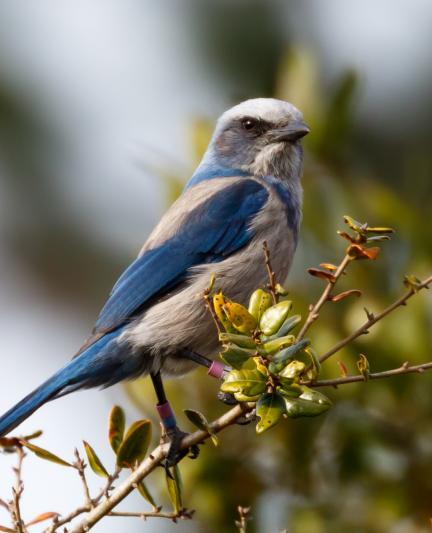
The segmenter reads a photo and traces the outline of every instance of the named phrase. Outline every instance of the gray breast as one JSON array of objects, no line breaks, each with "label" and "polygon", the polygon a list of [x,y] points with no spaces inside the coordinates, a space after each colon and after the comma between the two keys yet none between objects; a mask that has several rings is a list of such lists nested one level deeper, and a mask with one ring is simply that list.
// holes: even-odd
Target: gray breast
[{"label": "gray breast", "polygon": [[240,303],[247,304],[250,295],[256,288],[264,286],[268,281],[262,246],[263,240],[267,241],[271,254],[272,264],[278,280],[284,281],[288,273],[295,248],[295,241],[292,230],[288,226],[282,202],[275,192],[265,184],[269,191],[269,199],[253,223],[254,239],[238,252],[218,263],[207,264],[192,268],[190,277],[172,293],[153,305],[123,333],[121,340],[127,340],[135,348],[132,356],[148,358],[147,371],[156,371],[163,365],[164,374],[182,374],[194,368],[194,364],[175,356],[181,348],[188,348],[207,357],[214,358],[220,349],[216,330],[211,317],[204,304],[203,293],[208,286],[212,273],[216,276],[215,290],[221,289],[226,296]]}]

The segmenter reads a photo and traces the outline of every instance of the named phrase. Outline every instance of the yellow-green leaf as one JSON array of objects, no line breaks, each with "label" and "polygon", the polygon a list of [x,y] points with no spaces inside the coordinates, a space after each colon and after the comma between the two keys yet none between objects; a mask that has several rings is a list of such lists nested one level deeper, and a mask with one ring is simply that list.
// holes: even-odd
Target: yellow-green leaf
[{"label": "yellow-green leaf", "polygon": [[238,392],[248,396],[254,396],[265,391],[267,377],[257,370],[247,370],[234,370],[228,373],[223,384],[221,386],[221,390],[224,392],[229,392],[233,393]]},{"label": "yellow-green leaf", "polygon": [[277,332],[285,320],[292,306],[292,302],[289,300],[284,300],[272,306],[265,311],[262,316],[260,320],[260,328],[264,335],[272,335]]},{"label": "yellow-green leaf", "polygon": [[360,354],[359,359],[357,362],[357,366],[360,372],[363,376],[365,380],[366,381],[367,381],[369,377],[369,373],[370,369],[368,360],[364,354]]},{"label": "yellow-green leaf", "polygon": [[108,479],[109,475],[93,448],[85,441],[83,441],[84,448],[86,453],[89,464],[94,473],[102,477],[107,477]]},{"label": "yellow-green leaf", "polygon": [[256,350],[251,350],[239,347],[231,343],[226,345],[224,351],[220,353],[221,359],[228,365],[235,369],[242,369],[245,363],[251,359],[256,352]]},{"label": "yellow-green leaf", "polygon": [[173,508],[174,512],[177,514],[179,514],[183,508],[182,493],[182,484],[181,477],[178,465],[176,465],[169,469],[170,475],[166,474],[166,480],[168,491]]},{"label": "yellow-green leaf", "polygon": [[139,463],[144,458],[150,443],[152,431],[151,421],[146,419],[137,421],[130,426],[118,450],[117,457],[117,465],[121,467],[133,467],[137,462]]},{"label": "yellow-green leaf", "polygon": [[256,289],[258,290],[254,291],[250,298],[248,310],[251,315],[254,316],[257,321],[259,321],[264,311],[270,307],[272,302],[272,296],[267,292],[261,289]]},{"label": "yellow-green leaf", "polygon": [[240,304],[233,302],[226,302],[223,308],[224,312],[226,313],[227,317],[235,328],[238,331],[242,333],[250,333],[256,328],[257,324],[257,320],[245,307]]},{"label": "yellow-green leaf", "polygon": [[296,360],[294,360],[289,363],[289,364],[285,366],[279,374],[279,376],[284,378],[291,379],[289,380],[295,379],[304,371],[306,366],[304,362]]},{"label": "yellow-green leaf", "polygon": [[48,461],[65,466],[71,467],[72,465],[49,451],[35,445],[24,440],[19,440],[20,444],[25,447],[31,451],[37,456]]},{"label": "yellow-green leaf", "polygon": [[117,453],[123,439],[125,427],[125,416],[124,412],[122,408],[118,406],[113,406],[110,412],[109,417],[109,421],[108,436],[111,447],[115,453]]},{"label": "yellow-green leaf", "polygon": [[295,338],[293,335],[288,335],[283,337],[272,340],[264,343],[262,347],[266,353],[271,354],[293,345]]},{"label": "yellow-green leaf", "polygon": [[225,333],[223,332],[219,334],[219,340],[223,343],[232,343],[240,347],[249,349],[256,350],[256,345],[252,337],[248,335],[244,335],[231,333]]},{"label": "yellow-green leaf", "polygon": [[277,392],[275,393],[266,393],[261,396],[256,405],[256,414],[261,418],[256,427],[256,432],[260,434],[274,426],[285,412],[285,399]]},{"label": "yellow-green leaf", "polygon": [[226,332],[234,332],[235,330],[226,315],[223,309],[224,306],[228,301],[221,292],[219,292],[213,296],[213,307],[217,317],[224,328]]}]

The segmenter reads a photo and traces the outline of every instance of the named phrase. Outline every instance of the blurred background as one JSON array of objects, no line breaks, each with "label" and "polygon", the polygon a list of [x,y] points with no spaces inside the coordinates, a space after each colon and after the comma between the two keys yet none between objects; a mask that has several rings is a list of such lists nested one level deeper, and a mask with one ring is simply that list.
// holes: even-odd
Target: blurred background
[{"label": "blurred background", "polygon": [[[337,262],[345,245],[336,235],[344,213],[371,224],[395,226],[397,234],[376,263],[356,263],[343,287],[364,289],[362,301],[329,306],[311,332],[314,345],[323,351],[363,320],[363,305],[378,311],[403,291],[401,280],[407,272],[422,277],[431,272],[432,80],[432,5],[428,0],[347,2],[343,0],[273,1],[264,0],[157,2],[130,0],[5,2],[0,3],[0,290],[1,376],[0,411],[4,411],[67,361],[86,337],[115,279],[135,256],[145,238],[191,174],[204,149],[217,115],[244,98],[275,95],[300,107],[313,131],[306,139],[304,218],[298,252],[288,283],[298,311],[304,313],[321,289],[321,281],[308,277],[304,270],[323,261]],[[318,419],[290,420],[258,438],[253,427],[236,427],[223,432],[219,449],[203,446],[200,460],[181,463],[186,507],[197,509],[194,521],[180,524],[107,518],[94,531],[233,531],[237,505],[252,506],[250,531],[303,533],[340,532],[430,532],[432,489],[432,375],[424,373],[328,390],[335,408]],[[24,432],[44,428],[39,444],[68,459],[83,438],[91,442],[107,466],[114,463],[106,438],[106,418],[112,404],[121,403],[131,421],[140,416],[154,417],[154,396],[147,384],[140,380],[131,386],[78,393],[46,406],[19,428]],[[338,358],[354,373],[359,351],[367,354],[373,371],[431,360],[432,302],[429,294],[421,294],[359,341],[325,363],[325,377],[338,375]],[[25,466],[24,516],[29,519],[43,511],[68,512],[81,502],[79,478],[63,468],[29,456]],[[215,399],[217,386],[199,370],[180,382],[170,382],[169,391],[183,428],[192,429],[180,409],[195,407],[211,419],[225,410]],[[9,498],[11,457],[0,460],[0,498]],[[151,476],[150,486],[158,502],[168,505],[160,471]],[[146,510],[149,505],[137,495],[124,502],[123,510]],[[7,524],[7,516],[0,513],[0,523]]]}]

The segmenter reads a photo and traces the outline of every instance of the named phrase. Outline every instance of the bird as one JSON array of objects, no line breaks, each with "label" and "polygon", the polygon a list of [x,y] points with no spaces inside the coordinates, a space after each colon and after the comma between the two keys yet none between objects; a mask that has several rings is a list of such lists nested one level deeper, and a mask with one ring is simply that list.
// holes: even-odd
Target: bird
[{"label": "bird", "polygon": [[44,404],[77,390],[95,387],[108,387],[122,381],[145,375],[151,376],[157,399],[157,408],[170,445],[166,464],[173,465],[181,458],[180,443],[185,434],[178,426],[174,412],[164,392],[163,378],[183,375],[201,364],[212,367],[218,352],[219,342],[211,317],[204,305],[202,296],[213,274],[221,291],[235,301],[244,303],[255,288],[266,283],[267,274],[262,255],[262,242],[266,241],[272,254],[272,267],[279,280],[287,277],[297,244],[302,213],[303,137],[310,131],[300,111],[291,103],[273,98],[253,98],[242,102],[224,112],[218,120],[204,156],[179,197],[162,217],[148,238],[134,262],[120,275],[98,317],[91,335],[73,358],[52,376],[0,417],[0,437],[8,434]]}]

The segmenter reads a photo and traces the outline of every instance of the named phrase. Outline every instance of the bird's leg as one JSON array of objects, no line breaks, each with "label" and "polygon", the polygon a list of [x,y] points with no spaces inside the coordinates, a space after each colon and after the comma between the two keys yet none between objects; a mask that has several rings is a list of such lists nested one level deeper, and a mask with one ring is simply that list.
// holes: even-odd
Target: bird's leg
[{"label": "bird's leg", "polygon": [[190,360],[208,369],[207,374],[218,379],[222,379],[226,373],[231,371],[231,368],[222,364],[221,362],[212,360],[193,351],[188,349],[183,349],[180,354],[182,358]]},{"label": "bird's leg", "polygon": [[180,450],[180,446],[183,438],[188,434],[180,430],[177,424],[176,419],[169,402],[166,396],[162,381],[160,372],[150,374],[156,394],[158,403],[156,407],[160,417],[165,433],[170,445],[165,463],[166,468],[173,466],[189,453],[191,458],[196,458],[199,453],[199,449],[197,445],[192,446],[190,449]]}]

